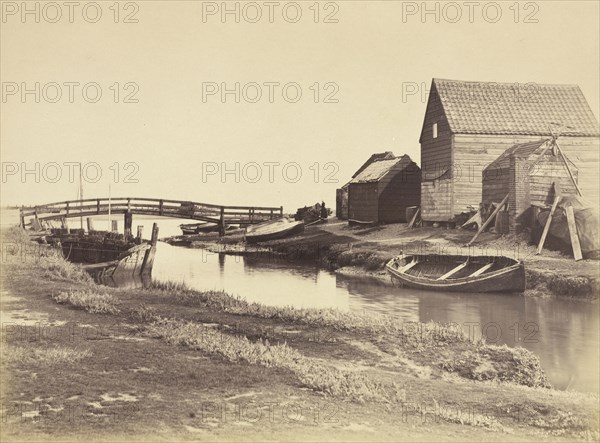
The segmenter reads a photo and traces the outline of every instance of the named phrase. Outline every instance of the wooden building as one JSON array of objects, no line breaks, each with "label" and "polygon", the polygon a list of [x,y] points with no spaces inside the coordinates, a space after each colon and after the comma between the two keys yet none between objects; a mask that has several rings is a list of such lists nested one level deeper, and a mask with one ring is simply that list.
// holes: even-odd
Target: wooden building
[{"label": "wooden building", "polygon": [[[348,220],[348,194],[349,182],[342,187],[336,190],[336,215],[337,219]],[[395,158],[394,152],[387,151],[385,152],[372,154],[370,158],[352,175],[352,179],[353,179],[371,164],[375,161],[379,160]]]},{"label": "wooden building", "polygon": [[516,145],[508,149],[484,169],[482,180],[482,200],[483,204],[500,203],[508,193],[509,229],[511,233],[532,225],[532,205],[552,205],[555,195],[553,183],[557,185],[561,195],[578,195],[573,179],[577,182],[579,172],[577,167],[568,157],[551,145],[550,141],[537,141]]},{"label": "wooden building", "polygon": [[348,217],[350,222],[369,223],[383,223],[406,222],[406,208],[410,206],[419,206],[420,199],[421,169],[406,155],[400,157],[374,161],[361,172],[353,178],[348,187]]},{"label": "wooden building", "polygon": [[482,200],[482,171],[509,148],[515,145],[546,140],[550,138],[552,129],[561,131],[560,147],[579,169],[579,184],[586,198],[596,202],[600,199],[598,181],[600,174],[600,148],[598,123],[579,87],[575,85],[507,84],[433,79],[420,137],[422,178],[421,193],[421,216],[424,222],[442,222],[452,220],[455,216],[478,206]]}]

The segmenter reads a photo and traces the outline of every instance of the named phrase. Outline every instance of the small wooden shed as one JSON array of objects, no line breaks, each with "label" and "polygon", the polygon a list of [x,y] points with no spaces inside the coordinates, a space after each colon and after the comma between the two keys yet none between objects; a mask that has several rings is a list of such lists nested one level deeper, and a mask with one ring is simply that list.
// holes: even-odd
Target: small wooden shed
[{"label": "small wooden shed", "polygon": [[[348,190],[350,181],[340,188],[336,189],[336,215],[337,219],[348,220]],[[372,154],[368,160],[352,175],[352,179],[353,179],[371,164],[375,161],[379,160],[396,158],[392,151],[387,151],[385,152]]]},{"label": "small wooden shed", "polygon": [[533,142],[514,145],[502,154],[498,158],[485,168],[482,174],[482,201],[484,205],[501,202],[508,193],[509,228],[510,232],[520,231],[525,227],[531,226],[531,205],[551,205],[556,195],[552,184],[556,182],[560,190],[561,195],[577,195],[577,191],[570,174],[577,181],[579,173],[577,166],[567,158],[565,154],[548,140],[540,140]]},{"label": "small wooden shed", "polygon": [[421,169],[406,155],[396,158],[374,161],[361,172],[349,183],[348,192],[348,217],[350,222],[367,223],[385,223],[406,222],[406,208],[412,206],[420,206]]}]

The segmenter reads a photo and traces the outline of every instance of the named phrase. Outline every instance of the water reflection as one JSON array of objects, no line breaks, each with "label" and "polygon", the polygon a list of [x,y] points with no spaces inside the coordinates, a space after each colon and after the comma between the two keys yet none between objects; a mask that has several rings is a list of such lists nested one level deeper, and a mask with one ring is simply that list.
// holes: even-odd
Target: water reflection
[{"label": "water reflection", "polygon": [[522,346],[536,353],[553,384],[558,388],[598,392],[599,326],[597,305],[554,298],[533,298],[510,294],[462,294],[419,291],[406,288],[395,288],[377,280],[336,275],[313,266],[301,265],[284,261],[217,254],[200,249],[177,248],[159,242],[153,273],[154,279],[181,281],[194,288],[205,290],[223,290],[233,295],[238,295],[248,300],[276,306],[288,305],[300,308],[335,308],[345,310],[371,310],[397,317],[399,322],[432,321],[457,324],[473,338],[485,337],[489,343],[512,346]]}]

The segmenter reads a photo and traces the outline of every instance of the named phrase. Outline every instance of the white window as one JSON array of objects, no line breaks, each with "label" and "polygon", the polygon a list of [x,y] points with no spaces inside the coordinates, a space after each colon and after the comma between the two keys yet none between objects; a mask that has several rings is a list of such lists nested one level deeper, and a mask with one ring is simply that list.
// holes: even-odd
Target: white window
[{"label": "white window", "polygon": [[437,138],[438,134],[438,130],[437,123],[434,123],[432,127],[433,137],[434,139]]}]

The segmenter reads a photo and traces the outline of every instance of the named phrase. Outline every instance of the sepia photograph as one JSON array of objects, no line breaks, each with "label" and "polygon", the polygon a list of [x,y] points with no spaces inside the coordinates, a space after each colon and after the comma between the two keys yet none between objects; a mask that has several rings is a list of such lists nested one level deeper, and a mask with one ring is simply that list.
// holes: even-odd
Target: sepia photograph
[{"label": "sepia photograph", "polygon": [[0,319],[0,442],[600,442],[600,2],[594,0],[405,1],[401,0],[95,0],[0,0]]}]

